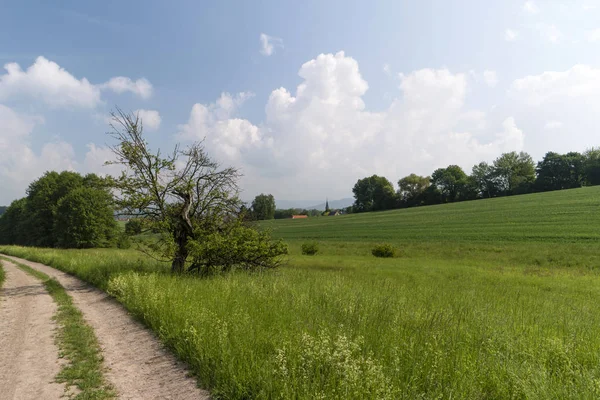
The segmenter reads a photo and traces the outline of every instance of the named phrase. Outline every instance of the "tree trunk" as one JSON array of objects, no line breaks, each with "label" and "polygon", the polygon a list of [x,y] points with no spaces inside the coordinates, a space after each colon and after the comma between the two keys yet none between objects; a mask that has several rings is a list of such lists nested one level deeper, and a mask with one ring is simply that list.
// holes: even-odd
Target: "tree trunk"
[{"label": "tree trunk", "polygon": [[187,243],[188,241],[187,234],[177,227],[174,233],[175,240],[175,244],[176,248],[171,267],[172,273],[182,273],[184,270],[186,261],[188,256]]},{"label": "tree trunk", "polygon": [[173,234],[176,248],[172,263],[172,273],[180,273],[184,272],[185,266],[189,252],[187,248],[188,242],[193,234],[193,228],[189,216],[192,199],[191,193],[178,193],[184,201],[181,211],[177,217],[176,225]]}]

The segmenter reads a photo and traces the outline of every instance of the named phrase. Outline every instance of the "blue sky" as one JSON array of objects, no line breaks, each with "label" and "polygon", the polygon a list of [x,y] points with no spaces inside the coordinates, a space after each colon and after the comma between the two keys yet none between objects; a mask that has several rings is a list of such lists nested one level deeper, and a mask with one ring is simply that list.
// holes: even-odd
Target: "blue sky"
[{"label": "blue sky", "polygon": [[600,95],[600,1],[506,1],[498,2],[433,0],[360,2],[341,1],[263,2],[47,1],[0,2],[0,80],[0,166],[1,204],[23,196],[28,183],[50,168],[107,173],[116,172],[100,165],[109,158],[106,117],[115,106],[141,112],[151,144],[165,149],[176,143],[204,139],[208,153],[223,164],[242,168],[242,197],[248,199],[261,192],[273,193],[277,199],[314,200],[349,197],[355,180],[374,173],[384,175],[394,182],[411,172],[428,175],[436,168],[459,163],[468,173],[475,162],[492,160],[504,151],[528,151],[537,160],[547,151],[581,151],[600,144],[597,132]]}]

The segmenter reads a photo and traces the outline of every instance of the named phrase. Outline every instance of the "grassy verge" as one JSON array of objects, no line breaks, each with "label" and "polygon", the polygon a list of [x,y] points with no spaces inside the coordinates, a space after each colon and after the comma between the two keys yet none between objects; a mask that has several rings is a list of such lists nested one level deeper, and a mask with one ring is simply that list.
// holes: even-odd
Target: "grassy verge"
[{"label": "grassy verge", "polygon": [[1,261],[0,264],[0,286],[1,288],[3,284],[5,279],[5,273]]},{"label": "grassy verge", "polygon": [[102,373],[102,358],[97,340],[91,327],[86,324],[80,311],[73,305],[72,300],[65,290],[55,279],[51,279],[49,276],[26,265],[6,259],[27,273],[41,280],[49,293],[58,306],[58,310],[55,319],[59,328],[56,337],[56,342],[59,348],[61,358],[65,358],[68,362],[63,365],[60,372],[56,378],[57,382],[64,383],[69,387],[73,387],[77,389],[72,397],[76,399],[110,399],[115,397],[115,393],[105,380]]}]

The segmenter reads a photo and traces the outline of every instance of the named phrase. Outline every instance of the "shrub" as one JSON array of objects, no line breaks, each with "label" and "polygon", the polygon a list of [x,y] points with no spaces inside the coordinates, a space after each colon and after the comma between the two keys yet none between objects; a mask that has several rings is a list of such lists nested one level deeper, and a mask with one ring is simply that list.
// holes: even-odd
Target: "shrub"
[{"label": "shrub", "polygon": [[396,253],[396,250],[392,245],[388,244],[379,244],[372,248],[372,253],[375,257],[388,258],[394,257]]},{"label": "shrub", "polygon": [[124,233],[120,233],[122,234],[119,234],[116,240],[116,244],[117,248],[122,249],[129,249],[131,246],[131,241],[128,235]]},{"label": "shrub", "polygon": [[131,236],[141,234],[142,230],[142,223],[141,219],[137,218],[133,218],[128,221],[125,225],[125,232],[126,234]]},{"label": "shrub", "polygon": [[196,236],[202,239],[190,240],[188,247],[192,262],[189,271],[196,271],[202,276],[206,276],[229,272],[234,270],[259,271],[278,267],[282,261],[282,257],[288,253],[287,245],[281,240],[272,240],[267,232],[259,231],[243,225],[240,221],[236,221],[227,226],[223,226],[221,230],[207,235],[200,233]]},{"label": "shrub", "polygon": [[315,242],[310,242],[306,243],[302,243],[302,254],[305,255],[313,255],[317,254],[318,250],[318,244]]}]

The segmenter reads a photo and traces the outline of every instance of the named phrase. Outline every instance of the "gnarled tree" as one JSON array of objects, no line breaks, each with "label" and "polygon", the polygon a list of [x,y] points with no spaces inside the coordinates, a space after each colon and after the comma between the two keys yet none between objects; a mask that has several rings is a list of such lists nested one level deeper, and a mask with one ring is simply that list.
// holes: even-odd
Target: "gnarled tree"
[{"label": "gnarled tree", "polygon": [[[160,150],[152,153],[143,136],[143,127],[142,122],[137,115],[125,113],[119,109],[112,114],[111,135],[118,143],[111,148],[117,159],[108,163],[121,165],[124,169],[114,183],[117,201],[122,213],[140,218],[146,224],[145,229],[160,232],[160,238],[152,247],[156,254],[169,261],[173,272],[183,272],[190,257],[190,241],[203,241],[199,235],[221,230],[219,225],[228,220],[235,219],[240,206],[237,183],[240,173],[236,168],[222,168],[207,155],[201,142],[196,142],[185,148],[176,145],[172,153],[164,156]],[[199,269],[196,264],[188,267]]]}]

